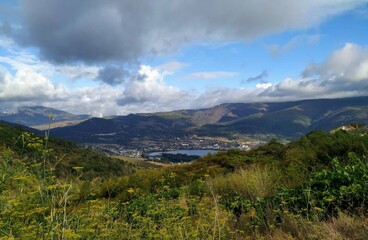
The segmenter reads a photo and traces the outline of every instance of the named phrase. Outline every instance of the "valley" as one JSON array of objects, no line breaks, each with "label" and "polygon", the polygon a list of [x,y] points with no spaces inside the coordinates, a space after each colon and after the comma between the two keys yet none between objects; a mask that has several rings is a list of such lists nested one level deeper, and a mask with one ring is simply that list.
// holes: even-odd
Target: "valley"
[{"label": "valley", "polygon": [[164,151],[181,150],[226,150],[231,149],[248,150],[265,143],[261,141],[250,141],[246,142],[223,140],[193,137],[186,137],[184,138],[164,139],[148,140],[143,143],[135,145],[130,145],[128,146],[116,144],[96,143],[85,143],[84,145],[103,151],[109,154],[113,154],[121,156],[132,157],[140,157],[145,156],[152,152]]},{"label": "valley", "polygon": [[287,0],[274,1],[266,0],[199,1],[191,0],[96,0],[92,1],[58,0],[0,0],[0,240],[368,240],[368,0],[321,0],[309,1]]},{"label": "valley", "polygon": [[356,122],[361,123],[368,123],[368,97],[355,97],[353,98],[307,100],[286,102],[242,103],[230,103],[218,105],[211,108],[204,109],[180,110],[168,112],[129,114],[125,116],[114,116],[102,118],[92,118],[87,115],[75,115],[55,109],[40,107],[24,107],[19,109],[18,113],[10,114],[0,114],[0,119],[4,119],[15,124],[27,123],[27,127],[36,127],[43,130],[51,128],[50,135],[73,141],[88,146],[110,154],[131,157],[143,157],[151,152],[187,149],[201,149],[226,150],[230,149],[249,150],[265,143],[274,138],[286,143],[314,130],[330,130],[340,126]]}]

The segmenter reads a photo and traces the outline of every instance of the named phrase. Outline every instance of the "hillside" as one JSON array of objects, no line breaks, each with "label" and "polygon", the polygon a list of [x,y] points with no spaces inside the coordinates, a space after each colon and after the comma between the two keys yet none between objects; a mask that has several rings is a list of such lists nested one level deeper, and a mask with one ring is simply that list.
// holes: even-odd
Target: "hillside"
[{"label": "hillside", "polygon": [[17,109],[17,112],[13,113],[0,113],[0,120],[8,122],[36,128],[45,128],[41,125],[47,125],[51,124],[57,127],[57,126],[74,125],[79,122],[87,119],[91,117],[88,115],[76,115],[63,111],[51,108],[40,106],[35,106],[31,107],[22,107]]},{"label": "hillside", "polygon": [[361,97],[359,98],[332,99],[312,100],[306,100],[294,102],[276,103],[272,103],[264,104],[263,112],[260,111],[255,114],[251,114],[246,116],[239,116],[235,120],[224,122],[220,124],[209,124],[204,127],[205,133],[212,132],[223,135],[230,135],[236,133],[250,134],[263,133],[270,133],[287,137],[295,137],[300,136],[314,130],[329,130],[339,126],[355,122],[368,123],[367,113],[368,97]]},{"label": "hillside", "polygon": [[50,139],[50,148],[56,149],[52,156],[59,160],[69,152],[83,153],[79,161],[87,161],[85,168],[73,167],[74,171],[66,171],[64,176],[56,175],[47,167],[45,172],[42,162],[46,143],[36,136],[25,134],[22,129],[1,124],[0,129],[0,225],[0,237],[7,239],[225,239],[271,239],[275,240],[294,239],[366,239],[368,235],[367,211],[368,207],[368,170],[367,153],[368,135],[366,126],[346,126],[350,131],[336,130],[332,133],[315,131],[285,145],[274,140],[265,145],[250,151],[231,150],[204,157],[190,164],[156,169],[141,169],[124,176],[113,175],[101,177],[111,169],[97,168],[93,178],[82,179],[89,164],[93,167],[102,159],[112,166],[111,159],[74,149],[74,144]]},{"label": "hillside", "polygon": [[3,151],[7,149],[11,150],[18,158],[31,158],[36,159],[36,162],[31,162],[28,164],[36,164],[43,159],[47,159],[48,166],[54,169],[56,176],[61,177],[67,177],[74,173],[76,168],[80,168],[83,169],[83,174],[81,177],[85,179],[92,179],[98,177],[105,178],[111,176],[121,176],[132,172],[135,168],[133,165],[126,162],[110,158],[103,154],[95,152],[87,148],[82,148],[71,142],[54,138],[52,137],[46,141],[45,137],[30,132],[26,129],[20,126],[12,126],[0,121],[0,150]]},{"label": "hillside", "polygon": [[131,114],[127,116],[116,117],[109,119],[93,118],[86,121],[75,126],[69,127],[57,128],[52,130],[53,135],[80,142],[108,143],[125,144],[142,144],[146,141],[155,140],[167,139],[184,136],[189,134],[190,128],[194,126],[190,121],[184,118],[173,119],[166,117],[162,117],[154,115],[145,115]]},{"label": "hillside", "polygon": [[355,98],[329,99],[308,100],[289,102],[259,103],[234,103],[222,104],[209,109],[187,110],[147,114],[131,114],[127,116],[120,116],[107,119],[90,119],[75,126],[59,128],[52,131],[55,135],[80,142],[101,143],[116,143],[129,145],[138,143],[142,144],[146,141],[158,141],[164,139],[171,139],[179,137],[191,136],[222,137],[231,138],[235,136],[256,137],[261,134],[294,139],[313,130],[329,130],[339,126],[355,122],[368,123],[368,97],[357,97]]}]

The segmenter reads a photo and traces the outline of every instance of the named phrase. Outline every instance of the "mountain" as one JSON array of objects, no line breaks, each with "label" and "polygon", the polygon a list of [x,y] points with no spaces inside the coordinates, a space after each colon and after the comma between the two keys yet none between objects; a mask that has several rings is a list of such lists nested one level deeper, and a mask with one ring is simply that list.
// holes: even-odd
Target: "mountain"
[{"label": "mountain", "polygon": [[[274,103],[263,103],[263,108],[256,113],[244,116],[236,115],[233,120],[212,124],[208,124],[202,127],[201,132],[204,134],[210,134],[228,136],[235,133],[246,134],[273,134],[285,137],[297,137],[307,133],[313,130],[330,130],[336,127],[356,122],[364,123],[368,123],[368,97],[358,97],[356,98],[330,99],[306,100],[292,102]],[[239,106],[238,110],[245,108]]]},{"label": "mountain", "polygon": [[190,110],[183,110],[167,112],[143,114],[132,114],[125,116],[118,116],[107,119],[93,118],[76,125],[53,129],[52,134],[79,142],[100,143],[114,143],[128,145],[146,144],[152,141],[170,141],[170,139],[194,136],[222,137],[231,138],[235,136],[242,136],[253,137],[262,134],[291,138],[295,138],[314,130],[328,130],[354,122],[368,123],[368,97],[356,97],[352,98],[307,100],[284,102],[240,103],[226,103],[208,109]]},{"label": "mountain", "polygon": [[88,120],[75,126],[58,128],[52,129],[52,135],[61,137],[79,142],[122,144],[129,144],[134,143],[138,144],[145,141],[175,138],[190,135],[190,129],[194,126],[188,118],[174,118],[151,115],[129,114],[131,115],[115,117],[110,119],[94,118]]},{"label": "mountain", "polygon": [[44,125],[52,124],[52,127],[59,126],[73,125],[89,118],[89,115],[76,115],[63,111],[51,108],[40,106],[35,106],[31,107],[22,107],[17,109],[17,112],[13,113],[6,114],[4,113],[0,113],[0,119],[6,122],[13,123],[40,129],[44,129]]}]

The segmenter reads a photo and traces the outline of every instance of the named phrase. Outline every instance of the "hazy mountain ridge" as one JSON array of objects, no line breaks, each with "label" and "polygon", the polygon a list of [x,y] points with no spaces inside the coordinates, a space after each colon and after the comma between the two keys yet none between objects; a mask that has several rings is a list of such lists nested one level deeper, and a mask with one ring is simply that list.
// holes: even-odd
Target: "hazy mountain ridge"
[{"label": "hazy mountain ridge", "polygon": [[307,100],[284,102],[260,103],[228,103],[219,105],[212,108],[195,110],[182,110],[158,113],[140,114],[133,114],[105,119],[93,118],[74,126],[53,129],[53,134],[80,142],[96,142],[128,144],[134,142],[138,143],[147,140],[156,140],[197,135],[215,137],[221,136],[230,137],[237,135],[245,135],[270,134],[290,138],[295,138],[314,130],[330,130],[339,126],[349,124],[353,122],[368,123],[368,97],[356,97],[352,98]]},{"label": "hazy mountain ridge", "polygon": [[210,133],[220,135],[230,135],[236,133],[250,134],[263,133],[270,133],[287,137],[296,137],[307,133],[313,130],[329,130],[339,126],[355,122],[368,123],[367,115],[368,111],[368,97],[358,97],[356,98],[332,99],[304,100],[294,102],[274,103],[265,103],[265,107],[266,111],[257,113],[259,115],[249,115],[245,117],[239,118],[234,121],[226,122],[222,125],[216,124],[210,124],[205,126],[202,130],[206,133]]},{"label": "hazy mountain ridge", "polygon": [[71,121],[84,120],[91,117],[88,115],[76,115],[63,111],[52,108],[40,106],[33,106],[31,107],[21,107],[17,109],[17,112],[13,113],[0,113],[0,119],[7,122],[14,123],[30,127],[38,126],[47,124],[52,123]]}]

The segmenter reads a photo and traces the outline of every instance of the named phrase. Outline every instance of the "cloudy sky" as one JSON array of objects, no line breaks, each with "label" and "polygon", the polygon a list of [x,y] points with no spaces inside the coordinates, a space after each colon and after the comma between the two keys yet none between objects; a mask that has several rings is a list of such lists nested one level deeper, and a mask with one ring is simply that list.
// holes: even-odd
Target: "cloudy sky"
[{"label": "cloudy sky", "polygon": [[20,106],[42,105],[80,114],[85,113],[99,116],[193,108],[204,108],[227,102],[281,101],[316,98],[331,98],[368,95],[368,0],[310,0],[306,1],[284,0],[214,0],[210,1],[186,0],[36,0],[0,0],[0,111],[13,111]]}]

